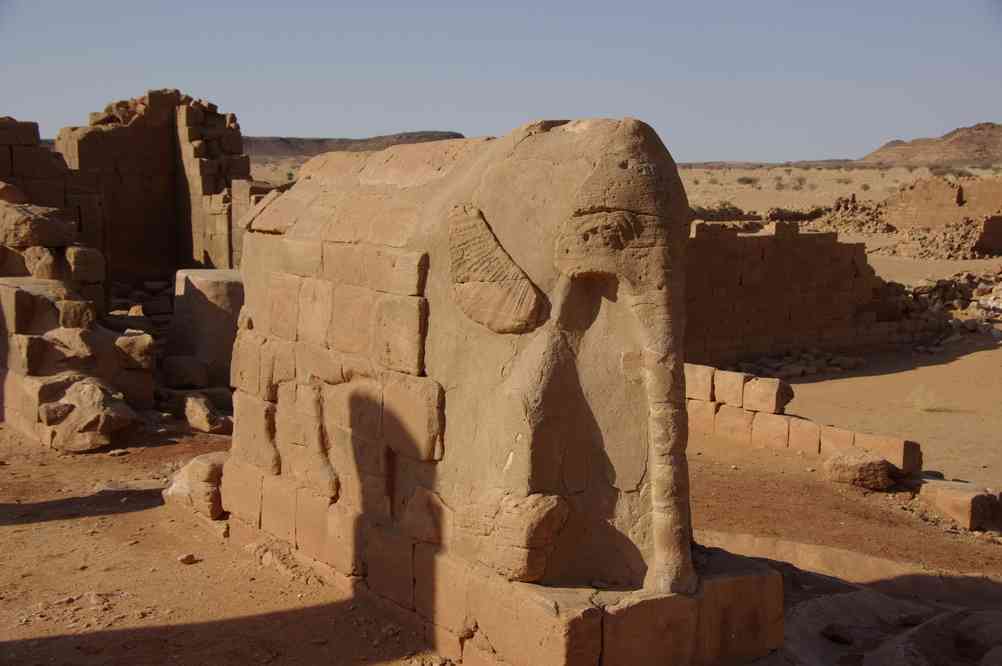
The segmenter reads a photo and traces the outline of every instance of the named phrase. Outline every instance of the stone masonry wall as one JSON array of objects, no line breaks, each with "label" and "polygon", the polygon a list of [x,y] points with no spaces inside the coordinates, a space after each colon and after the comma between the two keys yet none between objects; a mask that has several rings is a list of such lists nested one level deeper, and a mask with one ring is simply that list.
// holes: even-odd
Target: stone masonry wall
[{"label": "stone masonry wall", "polygon": [[728,364],[740,359],[807,348],[858,350],[912,340],[938,325],[933,321],[905,319],[884,301],[883,282],[868,263],[863,243],[838,243],[836,233],[799,233],[797,224],[778,222],[770,234],[745,235],[718,225],[697,225],[688,247],[686,359],[696,363]]},{"label": "stone masonry wall", "polygon": [[167,280],[178,267],[233,268],[229,188],[233,179],[249,177],[249,158],[242,154],[242,140],[235,116],[219,114],[215,105],[169,90],[153,90],[143,97],[111,103],[104,111],[91,114],[89,127],[63,127],[56,140],[56,147],[70,166],[96,184],[103,204],[101,232],[92,242],[106,254],[109,271],[117,281]]}]

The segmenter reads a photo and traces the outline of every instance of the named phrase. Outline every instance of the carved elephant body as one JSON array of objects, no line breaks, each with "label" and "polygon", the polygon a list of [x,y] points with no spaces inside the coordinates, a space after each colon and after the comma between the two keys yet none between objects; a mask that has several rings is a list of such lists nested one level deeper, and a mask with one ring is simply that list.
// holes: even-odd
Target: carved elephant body
[{"label": "carved elephant body", "polygon": [[244,272],[246,304],[232,362],[237,414],[232,458],[269,476],[283,477],[403,539],[434,544],[468,560],[484,564],[511,579],[566,585],[645,586],[660,592],[694,591],[681,357],[684,304],[681,268],[690,212],[674,162],[652,129],[630,119],[534,123],[501,138],[447,141],[395,147],[376,153],[330,153],[310,160],[289,192],[269,196],[245,218]]}]

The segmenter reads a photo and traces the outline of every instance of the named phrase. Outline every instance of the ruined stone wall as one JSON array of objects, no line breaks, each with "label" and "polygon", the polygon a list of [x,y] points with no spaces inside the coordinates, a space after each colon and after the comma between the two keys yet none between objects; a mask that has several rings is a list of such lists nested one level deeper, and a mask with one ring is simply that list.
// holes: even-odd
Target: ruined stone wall
[{"label": "ruined stone wall", "polygon": [[916,226],[933,228],[967,219],[980,220],[984,217],[1002,213],[1002,178],[966,178],[956,181],[940,177],[930,177],[913,183],[888,199],[885,204],[884,221],[901,230]]},{"label": "ruined stone wall", "polygon": [[103,201],[103,218],[102,231],[96,245],[106,256],[109,273],[121,280],[163,279],[178,267],[175,232],[178,213],[175,194],[176,182],[176,141],[173,135],[174,110],[180,100],[177,91],[150,91],[144,98],[117,103],[103,113],[91,114],[90,127],[63,127],[56,140],[56,148],[71,168],[96,181]]},{"label": "ruined stone wall", "polygon": [[105,302],[105,260],[99,249],[102,226],[102,201],[96,180],[69,168],[61,156],[40,145],[37,123],[19,121],[3,117],[0,121],[0,207],[2,234],[0,238],[0,277],[30,277],[59,280],[101,310]]},{"label": "ruined stone wall", "polygon": [[239,126],[235,114],[220,114],[216,105],[195,100],[178,106],[176,115],[178,143],[180,150],[182,177],[179,181],[179,206],[186,214],[179,229],[179,255],[183,264],[187,265],[191,262],[207,268],[231,268],[237,265],[234,259],[234,238],[231,232],[233,218],[230,187],[234,180],[243,181],[250,177],[250,157],[243,153],[243,144]]},{"label": "ruined stone wall", "polygon": [[716,225],[697,225],[688,246],[686,299],[687,303],[686,360],[696,363],[728,364],[736,360],[806,348],[841,350],[869,349],[896,342],[909,341],[938,326],[938,322],[905,319],[883,300],[883,284],[867,261],[863,243],[838,243],[836,233],[799,233],[795,223],[776,223],[771,234],[747,235]]},{"label": "ruined stone wall", "polygon": [[157,90],[135,99],[115,102],[101,112],[91,114],[89,127],[63,127],[56,140],[56,147],[70,166],[97,184],[103,206],[101,235],[93,241],[106,255],[109,271],[118,281],[167,280],[178,267],[233,268],[230,232],[230,185],[233,179],[249,177],[249,158],[242,154],[242,140],[235,116],[220,114],[214,104],[192,99],[176,90]]}]

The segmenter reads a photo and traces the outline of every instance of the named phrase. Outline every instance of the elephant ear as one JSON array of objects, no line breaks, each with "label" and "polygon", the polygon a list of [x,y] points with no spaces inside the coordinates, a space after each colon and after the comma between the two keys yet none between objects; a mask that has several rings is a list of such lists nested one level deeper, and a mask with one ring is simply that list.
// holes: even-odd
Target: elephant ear
[{"label": "elephant ear", "polygon": [[466,316],[496,333],[523,333],[533,330],[546,320],[548,306],[545,297],[516,263],[511,258],[498,241],[480,210],[468,205],[452,207],[448,218],[451,278],[455,300]]}]

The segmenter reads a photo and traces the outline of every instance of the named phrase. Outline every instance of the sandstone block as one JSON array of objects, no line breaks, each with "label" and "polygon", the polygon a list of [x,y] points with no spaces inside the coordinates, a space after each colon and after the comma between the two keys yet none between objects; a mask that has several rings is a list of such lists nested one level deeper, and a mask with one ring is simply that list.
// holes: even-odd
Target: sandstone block
[{"label": "sandstone block", "polygon": [[71,244],[77,239],[76,222],[66,217],[62,210],[35,205],[0,202],[0,245],[17,248],[25,248],[33,246],[54,247],[63,247]]},{"label": "sandstone block", "polygon": [[[17,186],[11,183],[0,181],[0,202],[12,204],[24,204],[29,203],[28,197],[24,190]],[[2,172],[3,168],[3,158],[6,148],[0,145],[0,178],[5,177]]]},{"label": "sandstone block", "polygon": [[69,300],[61,300],[56,302],[59,318],[59,326],[66,328],[90,328],[97,318],[95,304],[89,301]]},{"label": "sandstone block", "polygon": [[274,444],[275,430],[275,405],[239,390],[234,393],[234,431],[232,449],[234,457],[256,466],[267,474],[278,474],[281,469],[281,462]]},{"label": "sandstone block", "polygon": [[749,663],[781,647],[784,639],[783,578],[779,573],[764,566],[751,564],[741,558],[717,554],[712,558],[727,560],[723,566],[712,562],[702,578],[701,593],[693,663],[700,664]]},{"label": "sandstone block", "polygon": [[[27,194],[29,200],[35,205],[60,209],[64,209],[67,203],[65,177],[44,179],[32,178],[19,178],[19,185]],[[75,218],[76,211],[65,209],[61,213],[68,218]]]},{"label": "sandstone block", "polygon": [[265,341],[261,347],[260,356],[259,377],[260,381],[258,394],[266,400],[273,401],[277,400],[277,392],[279,384],[294,380],[296,376],[296,369],[295,348],[294,343],[279,339],[272,338]]},{"label": "sandstone block", "polygon": [[282,270],[286,273],[308,278],[320,275],[322,263],[322,245],[319,240],[313,241],[285,238],[282,242],[282,249],[283,255]]},{"label": "sandstone block", "polygon": [[1000,498],[973,484],[960,482],[925,480],[920,489],[920,497],[938,512],[955,521],[962,529],[975,530],[997,529],[1002,528],[1000,512]]},{"label": "sandstone block", "polygon": [[744,446],[750,446],[752,441],[752,427],[755,414],[746,410],[721,404],[717,412],[714,423],[714,434],[726,441]]},{"label": "sandstone block", "polygon": [[407,609],[414,609],[414,577],[413,562],[414,544],[410,539],[379,527],[369,527],[365,532],[365,558],[367,570],[367,583],[370,589],[377,594],[394,602]]},{"label": "sandstone block", "polygon": [[376,381],[364,379],[357,379],[347,383],[336,385],[324,385],[323,390],[324,421],[328,431],[338,428],[351,431],[354,435],[372,441],[379,440],[382,434],[383,390],[381,385]]},{"label": "sandstone block", "polygon": [[339,502],[329,506],[327,512],[327,524],[324,551],[320,559],[334,568],[342,574],[352,576],[361,574],[363,570],[363,558],[362,517],[357,508]]},{"label": "sandstone block", "polygon": [[744,385],[744,408],[752,411],[781,414],[787,404],[793,397],[792,387],[783,380],[772,378],[755,378]]},{"label": "sandstone block", "polygon": [[399,523],[399,527],[402,533],[416,541],[432,544],[439,544],[451,542],[454,519],[451,509],[444,503],[439,495],[419,485],[414,490],[403,511],[403,516]]},{"label": "sandstone block", "polygon": [[115,338],[115,346],[119,351],[119,358],[124,367],[135,369],[141,369],[152,370],[155,362],[154,352],[155,342],[151,335],[135,332],[136,333],[123,335]]},{"label": "sandstone block", "polygon": [[299,382],[304,383],[321,382],[331,384],[338,384],[344,381],[342,366],[342,356],[338,352],[327,349],[326,344],[318,345],[299,341],[294,345],[296,377]]},{"label": "sandstone block", "polygon": [[364,265],[365,251],[357,244],[324,242],[323,247],[323,265],[322,274],[325,279],[336,285],[346,285],[362,287],[367,286]]},{"label": "sandstone block", "polygon": [[102,282],[105,277],[105,265],[103,253],[93,248],[78,246],[68,246],[65,255],[70,274],[69,279],[80,282]]},{"label": "sandstone block", "polygon": [[32,277],[43,279],[65,279],[68,271],[65,261],[49,248],[34,246],[24,249],[21,253],[25,266]]},{"label": "sandstone block", "polygon": [[902,438],[884,435],[874,435],[856,432],[854,438],[854,445],[858,448],[865,449],[874,453],[887,460],[898,468],[906,475],[916,475],[922,471],[922,455],[921,448],[918,443],[906,440]]},{"label": "sandstone block", "polygon": [[802,452],[809,455],[816,456],[820,454],[820,439],[821,427],[815,422],[805,419],[791,417],[789,423],[789,448],[793,450]]},{"label": "sandstone block", "polygon": [[870,452],[858,449],[852,449],[830,457],[825,461],[824,466],[826,477],[833,482],[853,485],[871,490],[881,491],[889,489],[894,485],[893,476],[895,471],[893,465],[878,455]]},{"label": "sandstone block", "polygon": [[334,303],[334,285],[326,280],[306,277],[303,281],[299,296],[300,300],[299,305],[298,340],[320,347],[326,347],[329,333]]},{"label": "sandstone block", "polygon": [[710,366],[686,363],[684,368],[686,391],[686,398],[707,401],[714,401],[713,384],[713,379],[716,369]]},{"label": "sandstone block", "polygon": [[184,417],[190,428],[196,431],[214,434],[231,434],[233,425],[231,418],[219,414],[212,403],[204,396],[190,395],[185,398],[184,409]]},{"label": "sandstone block", "polygon": [[383,246],[369,245],[363,249],[363,265],[366,286],[374,290],[404,296],[419,296],[423,294],[428,262],[427,253],[402,250]]},{"label": "sandstone block", "polygon": [[219,484],[222,476],[223,466],[228,456],[227,452],[215,452],[196,457],[174,475],[169,486],[162,492],[165,502],[179,503],[213,520],[223,519],[225,513],[222,507]]},{"label": "sandstone block", "polygon": [[302,281],[300,277],[283,273],[272,273],[268,290],[270,334],[289,341],[295,342],[297,338],[299,295]]},{"label": "sandstone block", "polygon": [[614,605],[606,607],[603,625],[603,661],[612,664],[691,664],[694,650],[699,603],[696,598],[682,595],[652,596],[634,592]]},{"label": "sandstone block", "polygon": [[236,338],[232,355],[232,359],[230,385],[254,396],[259,396],[261,362],[261,349],[264,343],[264,338],[252,331],[241,330]]},{"label": "sandstone block", "polygon": [[424,543],[417,543],[414,550],[415,609],[424,618],[458,635],[466,635],[473,629],[473,621],[470,615],[469,604],[469,588],[476,583],[471,565],[463,559],[442,552],[439,547]]},{"label": "sandstone block", "polygon": [[139,419],[131,407],[108,387],[91,378],[85,378],[70,385],[58,402],[72,407],[63,413],[62,418],[55,419],[48,425],[45,437],[47,445],[58,450],[73,452],[84,452],[111,445],[119,433],[138,423]]},{"label": "sandstone block", "polygon": [[374,357],[380,364],[389,369],[416,375],[422,374],[424,370],[424,346],[427,321],[427,301],[422,298],[397,296],[387,294],[378,299],[375,311],[373,337]]},{"label": "sandstone block", "polygon": [[226,386],[230,376],[230,365],[234,347],[239,314],[244,302],[244,287],[242,275],[237,270],[187,269],[176,272],[173,302],[174,317],[170,329],[170,349],[172,354],[184,354],[194,356],[206,364],[211,385]]},{"label": "sandstone block", "polygon": [[714,431],[714,424],[717,411],[720,405],[717,402],[689,399],[686,404],[689,424],[689,430],[691,434],[704,435],[712,435]]},{"label": "sandstone block", "polygon": [[298,488],[297,503],[295,514],[295,543],[297,548],[309,557],[319,561],[323,561],[327,538],[327,531],[328,513],[330,506],[330,498],[315,493],[307,488]]},{"label": "sandstone block", "polygon": [[45,179],[64,178],[68,168],[62,156],[58,153],[41,146],[13,146],[11,150],[12,158],[12,172],[15,177],[34,179]]},{"label": "sandstone block", "polygon": [[602,638],[602,611],[589,603],[587,592],[576,590],[553,590],[524,583],[510,583],[497,577],[483,576],[470,590],[470,610],[478,625],[478,634],[482,632],[499,656],[514,666],[527,666],[539,664],[595,664],[599,662]]},{"label": "sandstone block", "polygon": [[297,521],[297,498],[298,490],[297,485],[292,478],[282,475],[267,475],[263,477],[262,488],[261,529],[282,540],[295,545],[295,529]]},{"label": "sandstone block", "polygon": [[717,369],[713,375],[713,388],[715,400],[728,405],[736,407],[743,407],[744,386],[752,377],[745,373],[729,371]]},{"label": "sandstone block", "polygon": [[377,293],[370,290],[349,285],[337,285],[335,289],[334,306],[328,343],[331,348],[348,353],[367,354],[372,344],[373,332],[372,325]]},{"label": "sandstone block", "polygon": [[9,117],[2,117],[0,120],[0,145],[15,146],[34,146],[40,144],[40,137],[38,123],[34,122],[18,121]]},{"label": "sandstone block", "polygon": [[790,418],[786,416],[762,412],[757,412],[754,416],[752,428],[752,445],[756,447],[786,449],[789,445]]},{"label": "sandstone block", "polygon": [[202,361],[193,356],[169,356],[163,359],[162,368],[164,384],[171,388],[200,388],[209,386],[208,369]]},{"label": "sandstone block", "polygon": [[382,434],[387,444],[401,455],[411,459],[427,461],[441,459],[443,452],[444,414],[444,393],[440,385],[430,378],[412,376],[400,373],[387,372],[383,376]]},{"label": "sandstone block", "polygon": [[820,450],[821,456],[826,458],[846,451],[852,448],[854,444],[855,433],[845,429],[825,425],[820,428]]},{"label": "sandstone block", "polygon": [[260,528],[261,506],[263,474],[257,467],[240,461],[237,457],[231,455],[224,465],[221,486],[222,505],[224,510],[241,519],[255,528]]},{"label": "sandstone block", "polygon": [[0,335],[0,359],[5,359],[3,367],[14,374],[25,375],[31,375],[38,374],[45,360],[47,346],[43,337],[15,334]]}]

